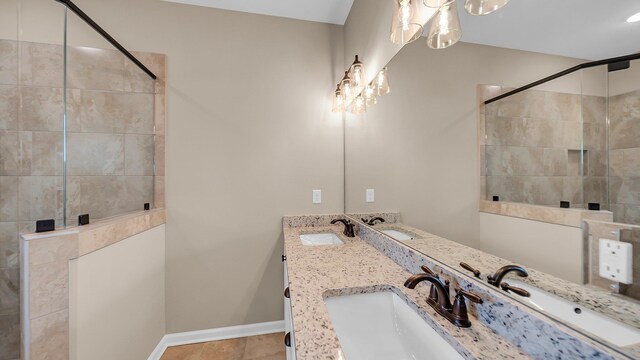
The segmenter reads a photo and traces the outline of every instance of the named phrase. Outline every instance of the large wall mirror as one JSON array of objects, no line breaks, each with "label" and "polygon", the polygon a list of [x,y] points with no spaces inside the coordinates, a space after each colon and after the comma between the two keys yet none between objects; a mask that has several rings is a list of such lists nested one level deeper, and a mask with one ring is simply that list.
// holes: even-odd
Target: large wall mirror
[{"label": "large wall mirror", "polygon": [[[640,355],[640,60],[584,68],[501,99],[494,98],[524,85],[591,60],[461,42],[441,51],[428,48],[424,37],[405,46],[387,65],[391,91],[362,114],[347,113],[345,123],[345,210],[363,224],[377,213],[399,214],[368,225],[490,287],[487,277],[506,265],[518,265],[527,271],[529,277],[520,277],[517,269],[509,272],[495,288],[552,319],[573,328],[633,358]],[[606,246],[632,252],[629,267],[612,269]],[[615,273],[630,271],[632,276]]]}]

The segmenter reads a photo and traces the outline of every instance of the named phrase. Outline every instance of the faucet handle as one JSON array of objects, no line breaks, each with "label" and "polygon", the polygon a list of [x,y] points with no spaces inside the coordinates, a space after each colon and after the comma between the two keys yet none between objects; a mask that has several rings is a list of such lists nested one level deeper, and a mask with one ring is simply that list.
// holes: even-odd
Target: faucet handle
[{"label": "faucet handle", "polygon": [[421,268],[422,271],[426,273],[435,277],[438,277],[438,275],[425,265],[422,265]]},{"label": "faucet handle", "polygon": [[511,291],[512,292],[523,297],[529,297],[532,295],[526,290],[518,287],[512,286],[505,282],[502,282],[500,285],[502,289],[503,290],[507,292]]},{"label": "faucet handle", "polygon": [[477,295],[473,293],[464,290],[460,288],[456,288],[456,297],[461,296],[462,296],[475,303],[479,304],[483,304],[483,299],[481,298]]},{"label": "faucet handle", "polygon": [[473,273],[475,277],[481,279],[481,272],[470,265],[464,262],[460,262],[460,264],[459,265],[464,269],[469,271]]}]

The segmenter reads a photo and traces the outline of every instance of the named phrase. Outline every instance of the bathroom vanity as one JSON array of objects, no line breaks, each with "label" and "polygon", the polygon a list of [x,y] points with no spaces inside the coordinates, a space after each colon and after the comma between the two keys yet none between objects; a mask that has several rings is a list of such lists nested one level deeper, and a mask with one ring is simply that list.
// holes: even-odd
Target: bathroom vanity
[{"label": "bathroom vanity", "polygon": [[[413,240],[400,241],[376,229],[377,225],[369,226],[359,221],[360,217],[339,215],[289,216],[283,218],[285,285],[286,343],[290,345],[288,359],[407,359],[411,358],[464,359],[516,359],[579,358],[626,359],[636,357],[635,348],[626,355],[574,330],[571,324],[542,315],[504,291],[466,275],[463,269],[448,266],[452,256],[464,256],[473,261],[484,257],[480,252],[403,225],[398,214],[380,214],[388,219],[382,226],[419,237]],[[430,293],[429,283],[420,284],[411,290],[404,284],[412,275],[423,272],[424,266],[448,284],[452,295],[459,289],[478,296],[483,303],[466,302],[471,327],[455,326],[427,303]],[[418,251],[407,243],[426,239],[433,240],[433,253]],[[355,227],[355,237],[345,236],[345,224],[330,225],[334,219],[347,219]],[[488,259],[483,265],[494,267],[501,264],[487,253]],[[544,275],[530,269],[532,279],[541,279]],[[319,239],[316,244],[309,239]]]}]

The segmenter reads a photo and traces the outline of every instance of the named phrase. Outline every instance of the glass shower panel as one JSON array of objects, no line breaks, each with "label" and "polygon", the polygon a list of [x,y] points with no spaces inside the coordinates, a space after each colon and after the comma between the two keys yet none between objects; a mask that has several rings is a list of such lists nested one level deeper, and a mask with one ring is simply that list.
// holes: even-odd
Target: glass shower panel
[{"label": "glass shower panel", "polygon": [[18,181],[21,170],[19,122],[19,83],[18,0],[10,0],[0,2],[0,335],[0,360],[7,360],[19,358],[20,354],[20,340],[19,273],[19,249],[18,234],[19,228]]},{"label": "glass shower panel", "polygon": [[78,17],[70,13],[68,21],[66,78],[70,101],[67,105],[67,225],[76,225],[80,214],[90,214],[91,221],[143,209],[146,202],[153,206],[154,186],[154,81]]},{"label": "glass shower panel", "polygon": [[583,190],[585,207],[590,203],[599,203],[602,210],[609,210],[609,200],[607,183],[608,163],[607,132],[607,66],[600,66],[581,70],[582,84],[582,103],[583,135]]},{"label": "glass shower panel", "polygon": [[609,146],[609,193],[615,222],[636,225],[640,225],[640,61],[636,60],[631,62],[629,68],[608,73],[609,96],[608,100],[609,132],[608,136]]},{"label": "glass shower panel", "polygon": [[[559,206],[562,201],[569,202],[571,207],[582,207],[584,203],[582,188],[583,164],[582,137],[581,84],[580,74],[575,73],[547,83],[542,86],[522,92],[486,105],[485,114],[486,145],[484,147],[484,172],[486,176],[486,199],[549,206]],[[503,88],[503,93],[512,89]]]}]

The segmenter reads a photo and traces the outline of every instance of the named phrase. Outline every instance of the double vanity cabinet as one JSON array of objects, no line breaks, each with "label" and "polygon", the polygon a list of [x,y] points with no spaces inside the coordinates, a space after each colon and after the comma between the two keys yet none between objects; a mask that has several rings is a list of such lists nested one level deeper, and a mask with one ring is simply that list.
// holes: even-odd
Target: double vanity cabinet
[{"label": "double vanity cabinet", "polygon": [[[375,217],[367,214],[349,216],[339,215],[289,216],[283,218],[284,248],[284,295],[287,359],[309,360],[324,359],[372,360],[435,359],[637,359],[633,346],[624,348],[625,353],[583,334],[574,324],[541,314],[525,304],[523,298],[531,296],[553,302],[546,292],[526,282],[516,280],[518,271],[507,269],[496,273],[497,281],[511,288],[494,286],[472,279],[479,272],[471,265],[456,269],[438,257],[462,256],[481,267],[500,263],[483,261],[477,250],[401,225],[398,214],[378,214],[385,222],[366,223],[365,219]],[[430,237],[429,248],[419,252],[406,242]],[[634,344],[639,333],[631,331],[620,336],[624,345]],[[619,332],[615,322],[599,324],[612,331]],[[533,280],[539,280],[540,274],[530,269]]]}]

